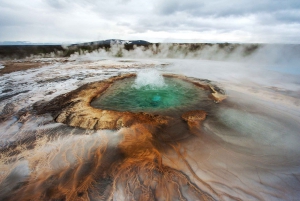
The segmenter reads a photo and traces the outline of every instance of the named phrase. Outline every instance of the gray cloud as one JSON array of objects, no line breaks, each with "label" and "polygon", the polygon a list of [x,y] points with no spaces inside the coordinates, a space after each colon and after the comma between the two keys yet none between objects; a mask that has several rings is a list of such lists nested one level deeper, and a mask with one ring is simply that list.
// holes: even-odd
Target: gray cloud
[{"label": "gray cloud", "polygon": [[300,4],[298,0],[275,1],[265,0],[234,0],[230,1],[220,0],[215,1],[189,0],[182,1],[176,0],[157,0],[152,2],[133,0],[115,0],[107,1],[101,0],[97,1],[87,0],[45,0],[41,1],[35,0],[20,1],[14,0],[0,0],[0,41],[15,40],[26,40],[36,42],[74,42],[100,40],[110,38],[133,39],[144,39],[156,42],[170,40],[174,42],[178,41],[195,39],[195,42],[201,42],[212,41],[263,42],[277,42],[300,43]]},{"label": "gray cloud", "polygon": [[66,8],[65,2],[61,0],[46,0],[47,3],[51,6],[57,9],[61,9]]},{"label": "gray cloud", "polygon": [[167,0],[163,1],[159,1],[154,5],[156,5],[156,9],[158,13],[167,15],[172,14],[176,12],[185,12],[191,14],[189,15],[198,16],[208,15],[219,16],[244,15],[249,14],[265,12],[271,12],[285,10],[296,9],[300,9],[300,2],[297,0],[289,0],[285,1],[275,0],[257,0],[253,1],[245,0],[230,0],[232,1],[224,0],[211,1],[201,0],[187,0],[183,1],[179,0]]}]

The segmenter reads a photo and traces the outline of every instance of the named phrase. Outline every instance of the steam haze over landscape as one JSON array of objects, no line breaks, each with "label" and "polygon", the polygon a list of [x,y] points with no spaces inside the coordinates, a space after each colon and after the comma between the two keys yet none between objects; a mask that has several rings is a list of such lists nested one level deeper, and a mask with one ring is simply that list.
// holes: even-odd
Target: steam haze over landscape
[{"label": "steam haze over landscape", "polygon": [[0,200],[11,201],[40,201],[155,200],[225,200],[300,200],[300,2],[295,0],[280,1],[260,0],[207,1],[185,0],[142,1],[130,0],[95,1],[87,0],[37,0],[17,1],[0,0]]}]

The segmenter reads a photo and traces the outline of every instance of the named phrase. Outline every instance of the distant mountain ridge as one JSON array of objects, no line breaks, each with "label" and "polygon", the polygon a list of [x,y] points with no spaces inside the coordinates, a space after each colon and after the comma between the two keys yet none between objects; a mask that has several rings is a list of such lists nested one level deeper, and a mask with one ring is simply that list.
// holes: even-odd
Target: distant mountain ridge
[{"label": "distant mountain ridge", "polygon": [[[129,44],[136,45],[146,45],[151,44],[150,42],[142,40],[127,40],[113,39],[110,39],[106,40],[96,41],[80,43],[76,43],[66,46],[76,46],[76,45],[80,46],[99,45],[125,45]],[[63,45],[63,43],[36,43],[25,41],[0,41],[0,46],[23,46],[42,45]]]},{"label": "distant mountain ridge", "polygon": [[74,44],[70,45],[72,46],[77,45],[81,46],[96,45],[125,45],[129,44],[136,45],[146,45],[151,44],[150,42],[142,40],[128,40],[112,39],[107,39],[109,40],[95,41],[82,43]]}]

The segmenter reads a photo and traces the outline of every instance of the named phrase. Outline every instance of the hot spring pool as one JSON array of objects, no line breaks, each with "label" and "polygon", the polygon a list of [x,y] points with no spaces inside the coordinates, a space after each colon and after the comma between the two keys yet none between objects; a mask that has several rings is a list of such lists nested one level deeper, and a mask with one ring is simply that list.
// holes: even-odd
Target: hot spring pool
[{"label": "hot spring pool", "polygon": [[138,84],[136,78],[126,78],[126,79],[117,81],[103,93],[100,97],[96,98],[91,102],[91,106],[97,108],[108,110],[139,112],[156,112],[161,111],[184,110],[200,104],[210,100],[208,98],[208,92],[186,81],[176,78],[164,77],[163,83],[149,84]]}]

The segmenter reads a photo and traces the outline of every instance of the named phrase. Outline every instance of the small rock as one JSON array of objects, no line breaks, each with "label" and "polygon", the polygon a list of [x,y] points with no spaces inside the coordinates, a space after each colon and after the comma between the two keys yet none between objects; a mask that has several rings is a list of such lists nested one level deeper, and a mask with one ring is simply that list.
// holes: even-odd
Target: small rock
[{"label": "small rock", "polygon": [[201,110],[196,110],[194,111],[190,111],[185,113],[181,116],[183,120],[185,120],[186,121],[191,132],[197,135],[199,133],[198,131],[201,127],[201,122],[205,120],[206,118],[207,113],[205,111]]},{"label": "small rock", "polygon": [[182,115],[182,119],[190,123],[195,122],[197,122],[205,120],[207,113],[205,111],[201,110],[197,110],[193,111],[189,111],[185,113]]}]

